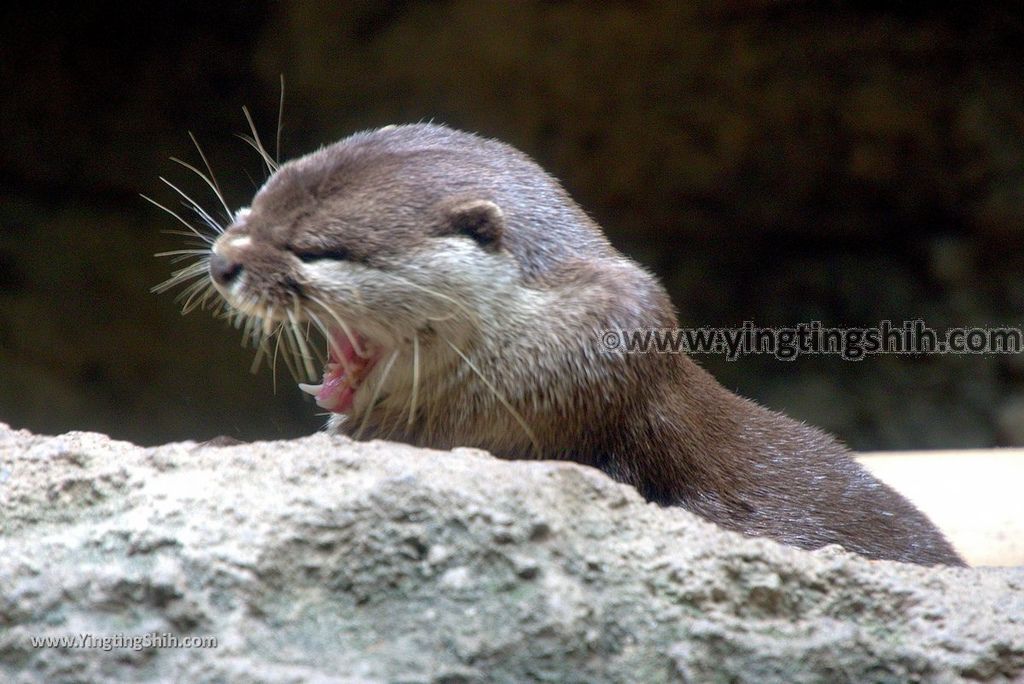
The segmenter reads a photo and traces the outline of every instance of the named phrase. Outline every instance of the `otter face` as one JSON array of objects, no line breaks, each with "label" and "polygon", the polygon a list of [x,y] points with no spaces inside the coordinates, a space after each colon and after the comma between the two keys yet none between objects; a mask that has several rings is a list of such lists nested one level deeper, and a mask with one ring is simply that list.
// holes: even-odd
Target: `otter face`
[{"label": "otter face", "polygon": [[[259,321],[260,328],[286,324],[302,365],[307,366],[303,327],[309,324],[327,340],[326,365],[322,383],[300,385],[323,408],[336,413],[349,413],[355,405],[357,392],[383,360],[388,365],[376,375],[396,374],[395,381],[408,364],[393,365],[400,356],[417,356],[428,360],[448,357],[447,343],[461,348],[472,336],[480,311],[492,307],[504,281],[510,288],[516,277],[516,263],[499,249],[503,223],[502,210],[490,200],[450,200],[420,207],[415,223],[403,225],[401,216],[388,215],[385,203],[368,210],[365,191],[351,199],[336,194],[324,201],[306,197],[307,207],[293,214],[275,195],[295,192],[296,187],[278,188],[279,183],[299,184],[305,192],[311,179],[297,179],[301,169],[290,178],[272,177],[254,199],[252,207],[238,212],[234,222],[214,241],[209,262],[210,281],[232,309]],[[481,292],[480,283],[492,283],[495,288]],[[367,221],[367,210],[377,214],[375,221]],[[278,174],[293,172],[285,166]]]},{"label": "otter face", "polygon": [[571,366],[547,361],[570,357],[590,340],[575,331],[601,327],[617,287],[647,276],[611,248],[600,231],[554,180],[522,153],[502,143],[427,123],[364,132],[277,167],[247,207],[234,213],[225,229],[187,195],[184,199],[217,233],[209,237],[190,227],[210,248],[168,253],[199,258],[155,290],[159,291],[187,282],[185,310],[215,302],[257,344],[257,357],[282,358],[294,375],[321,382],[299,386],[332,414],[329,426],[351,434],[391,437],[427,446],[479,446],[507,454],[541,453],[529,425],[545,410],[556,424],[561,413],[551,397],[573,401],[573,392],[552,392],[550,388],[592,377],[568,371]]},{"label": "otter face", "polygon": [[[208,301],[215,291],[224,300],[224,313],[243,326],[262,352],[274,356],[283,340],[284,359],[295,375],[323,378],[318,384],[299,384],[321,407],[338,414],[366,413],[392,396],[392,403],[406,401],[464,357],[482,327],[496,328],[504,318],[505,303],[515,300],[521,270],[505,243],[505,214],[488,187],[478,183],[478,162],[457,143],[471,137],[441,127],[392,127],[352,137],[281,166],[266,181],[248,207],[235,212],[232,222],[215,237],[198,263],[177,273],[162,289],[194,277],[209,278],[191,286],[191,300]],[[442,173],[450,182],[430,182]]]}]

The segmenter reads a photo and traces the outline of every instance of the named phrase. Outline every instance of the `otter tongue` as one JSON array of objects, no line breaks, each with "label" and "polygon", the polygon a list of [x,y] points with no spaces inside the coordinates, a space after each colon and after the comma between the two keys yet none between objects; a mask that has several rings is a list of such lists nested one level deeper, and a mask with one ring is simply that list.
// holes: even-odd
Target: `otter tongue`
[{"label": "otter tongue", "polygon": [[[330,350],[330,358],[323,375],[322,384],[318,385],[300,383],[299,388],[304,392],[314,396],[318,406],[334,413],[345,413],[354,405],[354,396],[359,383],[373,364],[373,360],[360,357],[345,334],[336,335]],[[344,361],[339,360],[339,355]]]}]

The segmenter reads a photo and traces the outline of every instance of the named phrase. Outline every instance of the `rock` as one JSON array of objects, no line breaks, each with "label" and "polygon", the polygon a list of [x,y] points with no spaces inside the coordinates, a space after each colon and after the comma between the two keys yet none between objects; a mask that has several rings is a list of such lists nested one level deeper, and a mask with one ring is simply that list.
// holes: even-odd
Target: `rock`
[{"label": "rock", "polygon": [[[644,681],[816,682],[821,681],[1009,681],[1024,676],[1024,569],[928,569],[888,562],[870,562],[832,547],[810,553],[722,531],[680,509],[659,508],[593,469],[563,462],[507,462],[476,450],[432,451],[383,442],[359,443],[322,434],[294,441],[215,446],[181,443],[146,449],[89,432],[44,437],[0,426],[0,680],[12,682],[181,681],[321,682]],[[215,637],[215,648],[148,648],[143,641]],[[92,638],[94,647],[32,647],[34,638]]]}]

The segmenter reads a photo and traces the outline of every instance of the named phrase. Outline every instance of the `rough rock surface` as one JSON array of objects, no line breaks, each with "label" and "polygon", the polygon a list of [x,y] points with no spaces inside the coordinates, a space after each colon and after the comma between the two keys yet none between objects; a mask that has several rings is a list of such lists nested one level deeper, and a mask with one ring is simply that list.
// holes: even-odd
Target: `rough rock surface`
[{"label": "rough rock surface", "polygon": [[[361,443],[321,434],[296,441],[225,446],[182,443],[146,449],[90,432],[44,437],[0,427],[0,680],[14,682],[167,681],[322,682],[620,681],[625,682],[798,682],[1019,681],[1024,675],[1024,569],[930,569],[861,559],[834,548],[809,553],[720,531],[681,510],[658,508],[592,469],[557,462],[505,462],[473,449],[439,452],[386,443]],[[216,649],[32,648],[31,637],[77,635],[141,635],[216,636]]]}]

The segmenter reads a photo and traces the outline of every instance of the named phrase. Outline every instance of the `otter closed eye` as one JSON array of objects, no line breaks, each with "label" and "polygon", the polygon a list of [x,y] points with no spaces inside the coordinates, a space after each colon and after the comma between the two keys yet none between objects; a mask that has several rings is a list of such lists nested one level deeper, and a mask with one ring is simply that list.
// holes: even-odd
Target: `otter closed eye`
[{"label": "otter closed eye", "polygon": [[331,249],[319,251],[313,250],[299,250],[291,247],[290,251],[294,254],[302,261],[307,263],[322,260],[329,260],[342,261],[350,259],[350,255],[347,251],[339,249]]},{"label": "otter closed eye", "polygon": [[185,310],[221,297],[226,310],[268,356],[283,342],[283,358],[295,374],[321,380],[299,386],[329,412],[328,429],[363,438],[392,439],[434,448],[479,447],[505,458],[570,459],[599,468],[659,504],[681,506],[727,528],[807,548],[836,543],[865,556],[927,564],[963,564],[941,533],[904,498],[868,474],[833,437],[730,393],[686,355],[600,351],[600,330],[677,327],[677,318],[666,292],[650,274],[612,247],[597,224],[531,159],[508,145],[437,125],[420,123],[360,133],[277,167],[253,199],[211,243],[194,264],[180,270],[160,289],[195,280],[186,290]]}]

